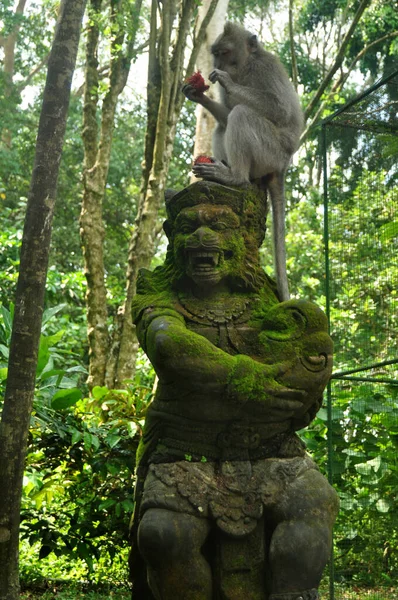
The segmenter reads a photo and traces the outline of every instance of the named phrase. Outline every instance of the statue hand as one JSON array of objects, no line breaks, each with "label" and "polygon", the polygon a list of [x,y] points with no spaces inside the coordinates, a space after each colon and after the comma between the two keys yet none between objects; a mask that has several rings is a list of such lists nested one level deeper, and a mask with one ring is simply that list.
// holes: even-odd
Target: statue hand
[{"label": "statue hand", "polygon": [[289,388],[277,381],[291,366],[290,362],[286,362],[275,365],[262,364],[246,355],[239,355],[235,357],[236,364],[230,376],[227,391],[227,395],[230,400],[246,403],[247,402],[261,404],[268,417],[285,419],[291,417],[297,412],[301,411],[307,395],[306,390]]}]

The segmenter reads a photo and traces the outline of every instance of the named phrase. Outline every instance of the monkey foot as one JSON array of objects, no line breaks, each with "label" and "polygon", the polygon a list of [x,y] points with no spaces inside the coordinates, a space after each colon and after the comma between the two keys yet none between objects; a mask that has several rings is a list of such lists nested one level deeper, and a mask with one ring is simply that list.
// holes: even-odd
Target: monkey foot
[{"label": "monkey foot", "polygon": [[195,176],[211,181],[226,185],[247,186],[249,182],[233,174],[229,166],[214,157],[210,157],[212,162],[194,164],[192,170]]}]

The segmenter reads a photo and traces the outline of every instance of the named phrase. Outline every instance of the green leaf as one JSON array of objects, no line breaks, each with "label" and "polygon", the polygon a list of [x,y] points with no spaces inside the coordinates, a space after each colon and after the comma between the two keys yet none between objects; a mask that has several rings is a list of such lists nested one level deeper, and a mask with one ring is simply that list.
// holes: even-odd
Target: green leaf
[{"label": "green leaf", "polygon": [[134,422],[130,421],[126,423],[128,431],[130,436],[133,437],[136,435],[137,429],[137,424]]},{"label": "green leaf", "polygon": [[2,305],[0,307],[0,314],[2,315],[4,324],[5,331],[8,339],[10,339],[12,330],[12,326],[13,318],[12,313],[8,310]]},{"label": "green leaf", "polygon": [[92,394],[94,398],[98,400],[99,399],[103,398],[104,396],[108,394],[109,390],[106,386],[94,386],[94,387],[92,390]]},{"label": "green leaf", "polygon": [[378,472],[380,468],[382,463],[382,459],[381,456],[378,456],[373,459],[368,461],[367,464],[371,465],[375,472]]},{"label": "green leaf", "polygon": [[84,542],[79,542],[77,546],[77,551],[80,557],[84,559],[88,566],[90,572],[93,571],[93,562],[90,549],[89,548]]},{"label": "green leaf", "polygon": [[128,513],[133,511],[134,509],[135,504],[134,503],[132,500],[126,499],[121,502],[121,504],[124,510]]},{"label": "green leaf", "polygon": [[106,437],[106,441],[110,448],[114,448],[122,438],[121,437],[121,436],[113,434],[108,434]]},{"label": "green leaf", "polygon": [[6,367],[2,368],[0,368],[0,381],[5,381],[7,379],[8,373],[8,368]]},{"label": "green leaf", "polygon": [[106,462],[106,467],[108,471],[110,474],[115,476],[119,474],[120,472],[120,467],[117,465],[113,464],[110,462]]},{"label": "green leaf", "polygon": [[2,344],[0,344],[0,351],[3,356],[8,360],[9,356],[9,348],[6,346]]},{"label": "green leaf", "polygon": [[60,387],[64,389],[68,389],[76,387],[76,382],[77,384],[75,377],[74,379],[64,376],[59,381],[59,387]]},{"label": "green leaf", "polygon": [[366,409],[369,408],[367,404],[366,405],[364,401],[361,397],[361,399],[357,399],[352,402],[351,405],[351,410],[361,415],[365,414],[366,413]]},{"label": "green leaf", "polygon": [[92,441],[91,438],[91,434],[87,431],[83,433],[84,447],[86,451],[90,450]]},{"label": "green leaf", "polygon": [[38,355],[37,372],[36,370],[37,376],[43,371],[50,359],[50,353],[48,347],[48,342],[46,336],[42,335],[40,339],[39,351]]},{"label": "green leaf", "polygon": [[99,438],[95,435],[94,434],[90,434],[91,436],[91,443],[94,449],[94,450],[98,450],[100,446],[100,442]]},{"label": "green leaf", "polygon": [[67,372],[70,373],[78,372],[86,374],[87,373],[87,369],[84,367],[80,365],[76,365],[67,369]]},{"label": "green leaf", "polygon": [[82,398],[82,392],[77,388],[70,388],[72,389],[60,390],[53,396],[51,403],[52,408],[56,410],[60,410],[68,408],[74,405],[79,400]]},{"label": "green leaf", "polygon": [[73,445],[80,441],[83,437],[83,433],[75,428],[73,428],[71,442],[72,446]]},{"label": "green leaf", "polygon": [[62,338],[65,332],[65,330],[60,330],[54,334],[50,336],[47,336],[47,341],[48,347],[51,347],[57,344]]},{"label": "green leaf", "polygon": [[327,421],[328,417],[327,410],[326,408],[322,408],[318,411],[317,415],[317,419],[318,418],[322,421]]},{"label": "green leaf", "polygon": [[113,499],[109,498],[99,504],[99,510],[105,510],[116,504],[116,501]]},{"label": "green leaf", "polygon": [[398,221],[394,221],[385,224],[380,227],[381,241],[383,242],[387,242],[394,238],[398,235]]},{"label": "green leaf", "polygon": [[40,377],[41,380],[44,381],[51,377],[58,376],[63,376],[66,372],[65,370],[61,369],[50,369],[52,370],[42,372],[42,373]]},{"label": "green leaf", "polygon": [[376,506],[377,510],[382,513],[386,513],[389,512],[390,508],[389,504],[387,503],[385,499],[382,498],[377,501]]},{"label": "green leaf", "polygon": [[54,307],[47,309],[43,312],[42,323],[42,327],[56,314],[62,310],[68,305],[64,304],[61,304]]}]

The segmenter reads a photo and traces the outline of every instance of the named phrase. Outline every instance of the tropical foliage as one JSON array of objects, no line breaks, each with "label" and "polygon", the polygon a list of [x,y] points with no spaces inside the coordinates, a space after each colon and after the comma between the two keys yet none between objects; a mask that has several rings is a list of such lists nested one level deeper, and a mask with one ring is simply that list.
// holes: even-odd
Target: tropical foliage
[{"label": "tropical foliage", "polygon": [[[21,512],[21,581],[34,585],[44,580],[74,579],[109,585],[127,581],[128,523],[134,507],[133,497],[135,452],[155,383],[153,370],[143,355],[138,353],[135,368],[119,385],[86,385],[93,353],[87,341],[87,289],[93,286],[82,256],[79,221],[90,168],[88,140],[82,136],[82,124],[93,126],[95,152],[99,152],[101,118],[112,87],[112,69],[129,61],[129,77],[119,89],[111,127],[112,143],[101,195],[104,307],[108,360],[124,303],[132,239],[140,233],[142,210],[151,216],[152,267],[162,262],[166,248],[161,226],[164,215],[156,182],[175,189],[188,184],[194,141],[195,115],[189,106],[174,105],[159,118],[160,97],[152,90],[146,102],[144,62],[149,50],[155,92],[164,65],[159,58],[159,36],[149,2],[92,2],[85,26],[73,87],[59,178],[32,415],[30,423]],[[257,2],[230,0],[229,17],[257,31],[269,49],[278,53],[297,85],[307,117],[307,127],[298,156],[288,174],[288,270],[295,294],[326,306],[323,252],[323,170],[319,122],[398,66],[398,14],[393,0],[332,1],[310,0]],[[339,372],[388,361],[397,347],[398,311],[396,124],[397,79],[386,88],[385,112],[384,130],[379,117],[372,122],[372,106],[368,104],[367,134],[361,121],[329,128],[327,136],[331,321]],[[391,587],[398,577],[397,491],[398,401],[396,365],[386,365],[366,372],[369,381],[335,379],[331,386],[332,411],[322,408],[311,428],[301,433],[320,467],[331,476],[343,503],[335,537],[335,579],[343,584]],[[13,3],[7,0],[0,9],[0,254],[0,410],[5,390],[19,255],[47,62],[58,6],[51,0]],[[179,18],[178,10],[167,41],[167,57],[175,56]],[[192,32],[198,2],[190,2],[189,31],[184,40],[190,53],[195,46]],[[88,59],[95,70],[95,87],[82,88]],[[272,253],[268,239],[261,251],[265,269],[272,274]],[[164,154],[155,158],[155,141],[162,124]],[[95,49],[86,47],[94,30],[98,36]],[[178,112],[176,128],[167,128]],[[113,589],[103,597],[119,597]],[[160,171],[151,168],[157,159]]]}]

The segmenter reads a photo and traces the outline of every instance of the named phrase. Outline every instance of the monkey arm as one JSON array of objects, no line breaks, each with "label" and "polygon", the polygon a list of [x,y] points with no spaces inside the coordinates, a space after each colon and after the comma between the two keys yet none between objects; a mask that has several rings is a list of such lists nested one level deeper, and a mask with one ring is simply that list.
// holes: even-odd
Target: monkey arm
[{"label": "monkey arm", "polygon": [[218,81],[223,88],[224,88],[231,106],[235,106],[239,104],[247,106],[266,118],[280,127],[287,126],[291,118],[291,111],[290,96],[287,92],[286,97],[282,97],[275,92],[269,89],[259,89],[235,83],[227,72],[217,69],[215,69],[209,76],[210,81],[214,83]]},{"label": "monkey arm", "polygon": [[207,109],[221,126],[226,127],[227,123],[228,116],[231,110],[226,106],[213,100],[210,98],[204,95],[203,98],[202,106]]},{"label": "monkey arm", "polygon": [[203,92],[199,92],[193,85],[187,84],[183,86],[182,91],[188,100],[192,101],[201,105],[209,111],[217,121],[222,126],[226,127],[228,115],[230,111],[230,109],[224,105],[215,101],[207,96]]}]

